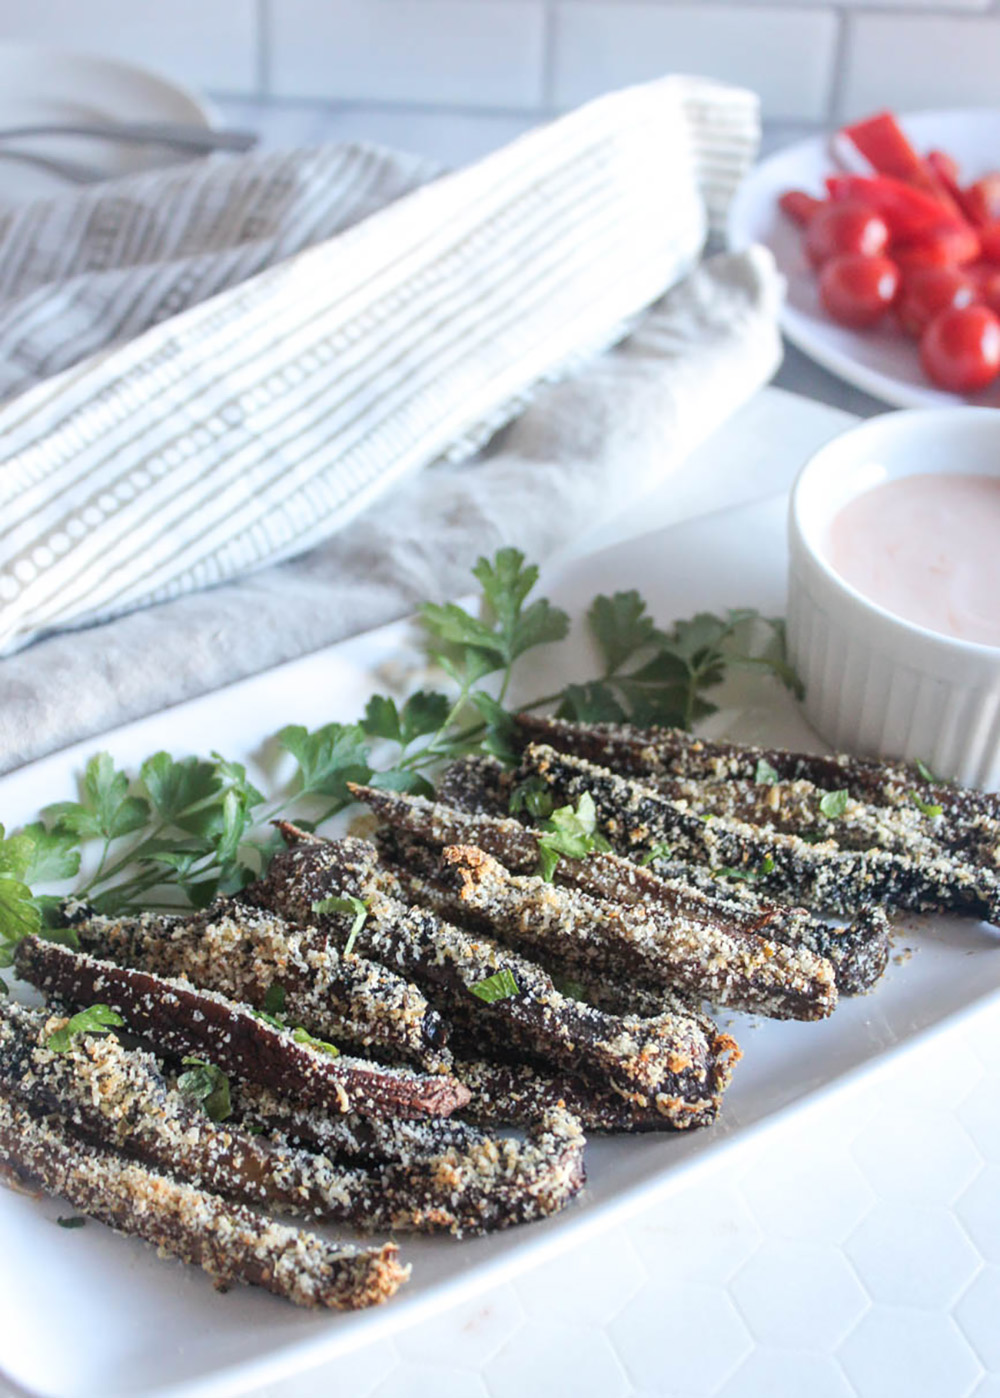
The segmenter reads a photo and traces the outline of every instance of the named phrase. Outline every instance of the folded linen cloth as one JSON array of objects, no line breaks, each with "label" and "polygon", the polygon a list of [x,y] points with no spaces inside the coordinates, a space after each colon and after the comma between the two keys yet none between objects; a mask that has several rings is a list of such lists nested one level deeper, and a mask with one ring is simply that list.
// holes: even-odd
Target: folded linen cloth
[{"label": "folded linen cloth", "polygon": [[[302,552],[333,533],[406,473],[445,455],[466,454],[511,417],[533,388],[620,337],[626,323],[694,265],[706,230],[700,175],[714,108],[721,105],[728,146],[734,107],[752,126],[757,110],[750,94],[669,78],[610,95],[527,135],[472,166],[410,191],[345,230],[163,320],[163,307],[192,294],[171,268],[163,284],[148,260],[134,266],[109,299],[107,284],[96,286],[97,315],[83,336],[112,343],[0,406],[0,655],[67,625],[87,624],[225,580]],[[0,357],[50,369],[77,350],[41,353],[38,299],[49,286],[48,334],[67,334],[66,297],[44,266],[26,279],[41,284],[15,303],[0,333]],[[91,219],[114,244],[136,247],[125,212],[136,192],[124,181],[107,209],[95,202]],[[30,213],[8,230],[7,258],[32,252]],[[72,301],[74,310],[92,294],[80,272]],[[123,345],[113,343],[147,319],[156,322]],[[162,177],[145,176],[146,203]],[[397,188],[418,177],[411,167],[394,181]],[[216,275],[236,275],[231,255]]]},{"label": "folded linen cloth", "polygon": [[[436,179],[426,162],[360,147],[222,162],[132,178],[69,200],[35,206],[0,223],[0,385],[21,393],[0,408],[0,648],[12,652],[65,626],[84,626],[156,601],[162,605],[70,636],[53,636],[0,663],[0,769],[399,614],[416,600],[461,588],[474,554],[508,540],[539,556],[578,530],[613,482],[621,503],[767,379],[777,359],[774,270],[753,254],[697,274],[611,355],[592,357],[697,259],[708,210],[717,217],[756,147],[756,104],[750,93],[674,77],[605,98],[454,175]],[[531,409],[481,457],[461,468],[440,465],[384,496],[404,473],[436,461],[459,462],[535,397]],[[244,576],[330,539],[296,564]]]},{"label": "folded linen cloth", "polygon": [[541,390],[531,405],[480,454],[463,464],[443,463],[414,476],[324,544],[293,561],[81,631],[58,635],[0,662],[0,772],[118,724],[199,694],[411,612],[421,602],[465,593],[476,556],[513,543],[537,561],[609,516],[609,500],[623,503],[659,481],[768,379],[781,359],[776,317],[781,288],[769,254],[760,249],[708,260],[652,308],[629,337],[568,379]]}]

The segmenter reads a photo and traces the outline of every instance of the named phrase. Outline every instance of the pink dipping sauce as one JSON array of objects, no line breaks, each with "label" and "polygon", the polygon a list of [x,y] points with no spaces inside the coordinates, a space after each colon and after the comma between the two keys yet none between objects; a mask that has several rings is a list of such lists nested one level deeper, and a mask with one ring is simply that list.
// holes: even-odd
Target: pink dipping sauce
[{"label": "pink dipping sauce", "polygon": [[909,476],[884,483],[854,498],[835,515],[828,534],[827,557],[833,568],[862,595],[905,620],[950,637],[1000,647],[1000,478],[972,474],[954,475],[940,473]]}]

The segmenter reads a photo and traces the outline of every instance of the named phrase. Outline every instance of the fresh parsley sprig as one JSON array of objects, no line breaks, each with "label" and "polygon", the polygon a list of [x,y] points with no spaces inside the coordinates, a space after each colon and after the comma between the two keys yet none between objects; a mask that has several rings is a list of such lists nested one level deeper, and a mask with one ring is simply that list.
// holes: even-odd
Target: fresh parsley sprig
[{"label": "fresh parsley sprig", "polygon": [[657,725],[687,728],[718,710],[704,693],[721,682],[729,666],[757,669],[775,676],[798,696],[802,686],[785,659],[784,620],[764,617],[750,609],[729,610],[723,617],[703,612],[686,621],[678,621],[666,632],[658,630],[639,593],[631,591],[596,597],[587,615],[588,628],[605,667],[601,679],[568,686],[558,710],[561,717],[582,721],[631,722],[641,726]]},{"label": "fresh parsley sprig", "polygon": [[[40,820],[8,836],[0,829],[0,968],[11,965],[15,943],[32,932],[74,943],[72,929],[58,929],[61,897],[47,890],[56,884],[104,914],[206,907],[216,896],[233,893],[263,873],[281,842],[269,823],[283,815],[310,829],[321,826],[351,804],[350,782],[428,795],[433,789],[428,778],[445,762],[469,753],[490,753],[512,763],[516,756],[516,723],[507,701],[518,665],[535,649],[562,641],[571,627],[568,615],[546,599],[533,597],[539,570],[516,549],[505,548],[472,569],[482,592],[477,607],[429,603],[421,611],[428,661],[450,679],[451,691],[421,688],[403,701],[376,693],[354,723],[329,722],[314,730],[292,724],[276,733],[276,743],[295,764],[285,787],[266,797],[249,778],[245,767],[214,752],[208,758],[155,753],[131,776],[103,752],[91,758],[82,774],[77,798],[46,807]],[[784,660],[782,623],[743,609],[716,616],[704,612],[661,631],[637,591],[595,597],[585,621],[599,658],[598,674],[516,706],[520,709],[547,709],[580,720],[610,719],[688,727],[715,709],[707,694],[734,664],[766,671],[796,691],[799,684]],[[535,789],[524,792],[525,811],[546,824],[541,867],[550,877],[556,860],[603,847],[585,809],[553,811],[551,798]],[[363,925],[361,910],[351,905],[355,917],[344,949],[350,951]]]},{"label": "fresh parsley sprig", "polygon": [[122,1017],[105,1004],[97,1003],[75,1014],[61,1027],[53,1031],[46,1040],[46,1045],[53,1053],[62,1054],[70,1051],[74,1041],[79,1037],[86,1035],[102,1035],[108,1033],[110,1029],[124,1025]]}]

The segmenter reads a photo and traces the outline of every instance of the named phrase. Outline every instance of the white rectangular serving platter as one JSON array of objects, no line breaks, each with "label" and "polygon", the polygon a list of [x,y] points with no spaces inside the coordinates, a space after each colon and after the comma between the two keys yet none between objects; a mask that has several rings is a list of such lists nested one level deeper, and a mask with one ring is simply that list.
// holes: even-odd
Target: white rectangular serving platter
[{"label": "white rectangular serving platter", "polygon": [[[596,1140],[587,1149],[587,1191],[565,1213],[541,1224],[471,1241],[401,1238],[402,1255],[413,1264],[413,1279],[387,1306],[351,1315],[305,1313],[260,1292],[243,1289],[221,1295],[199,1271],[161,1260],[140,1241],[120,1239],[96,1223],[68,1233],[53,1223],[65,1206],[0,1190],[0,1372],[25,1391],[49,1398],[219,1398],[286,1377],[419,1321],[541,1261],[716,1163],[756,1133],[867,1076],[918,1041],[1000,999],[1000,938],[994,930],[966,919],[912,919],[900,929],[899,946],[915,950],[895,960],[875,994],[845,1002],[822,1024],[779,1023],[722,1016],[745,1050],[720,1120],[712,1129],[682,1134]],[[89,754],[104,747],[129,768],[160,747],[176,753],[218,751],[248,763],[258,779],[273,784],[278,759],[267,738],[285,724],[355,719],[372,691],[420,677],[414,628],[400,622],[44,759],[0,780],[0,817],[9,829],[34,817],[41,806],[72,794],[75,778]],[[571,640],[530,667],[521,695],[545,693],[593,672],[581,618],[594,594],[638,587],[662,624],[701,611],[754,605],[770,615],[783,612],[785,583],[784,500],[770,500],[685,523],[574,561],[542,578],[542,589],[577,621]],[[789,696],[773,681],[748,676],[726,687],[722,709],[704,731],[785,745],[820,748]]]}]

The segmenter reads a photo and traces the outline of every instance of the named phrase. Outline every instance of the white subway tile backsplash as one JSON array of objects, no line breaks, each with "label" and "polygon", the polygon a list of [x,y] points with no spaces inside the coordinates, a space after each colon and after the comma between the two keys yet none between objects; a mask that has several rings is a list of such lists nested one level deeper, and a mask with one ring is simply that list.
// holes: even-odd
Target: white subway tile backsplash
[{"label": "white subway tile backsplash", "polygon": [[834,67],[837,20],[832,12],[746,5],[623,3],[610,0],[558,4],[555,11],[553,72],[555,104],[566,108],[611,88],[646,80],[670,71],[701,74],[752,88],[761,95],[765,117],[819,120],[826,116]]},{"label": "white subway tile backsplash", "polygon": [[982,19],[872,14],[853,18],[849,24],[841,105],[844,118],[858,117],[878,108],[911,109],[996,104],[1000,95],[1000,15]]},{"label": "white subway tile backsplash", "polygon": [[541,0],[271,0],[270,25],[271,88],[275,94],[361,100],[395,101],[487,107],[534,108],[543,101],[545,14]]},{"label": "white subway tile backsplash", "polygon": [[0,40],[31,41],[135,62],[196,87],[248,93],[257,87],[257,0],[172,0],[166,5],[123,0],[0,0]]}]

